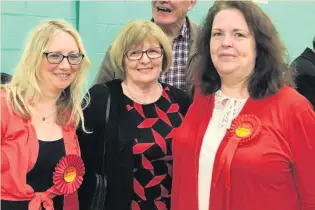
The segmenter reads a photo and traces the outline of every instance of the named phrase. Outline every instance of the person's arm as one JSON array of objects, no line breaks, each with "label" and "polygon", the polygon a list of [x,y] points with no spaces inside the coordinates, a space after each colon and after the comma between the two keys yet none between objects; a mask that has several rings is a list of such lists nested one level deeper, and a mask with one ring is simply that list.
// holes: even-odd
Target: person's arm
[{"label": "person's arm", "polygon": [[197,53],[193,55],[189,59],[189,61],[187,67],[187,76],[186,80],[188,88],[187,92],[191,98],[194,98],[196,92],[196,88],[200,88],[200,78],[201,80],[200,73],[200,69],[204,68],[203,67],[201,64],[205,62],[202,60],[206,58]]},{"label": "person's arm", "polygon": [[81,156],[84,162],[86,172],[83,178],[83,182],[81,186],[78,191],[79,193],[79,197],[80,209],[87,209],[89,204],[89,200],[93,192],[95,184],[94,173],[98,170],[99,162],[100,160],[97,159],[98,155],[97,153],[98,149],[103,142],[104,138],[105,124],[105,113],[107,103],[108,93],[103,85],[99,84],[94,86],[89,90],[90,96],[90,103],[83,111],[85,126],[89,133],[84,132],[80,125],[77,130],[77,135],[80,147],[81,152]]},{"label": "person's arm", "polygon": [[[1,120],[0,118],[1,122],[1,172],[3,172],[9,169],[9,165],[10,166],[7,154],[7,151],[4,150],[2,146],[4,144],[4,140],[6,137],[5,133],[6,134],[9,124],[9,116],[8,118],[9,111],[7,105],[7,103],[4,97],[5,96],[1,96]],[[3,92],[0,93],[3,94]]]},{"label": "person's arm", "polygon": [[314,162],[315,158],[315,114],[310,105],[306,100],[304,100],[296,106],[289,121],[289,129],[288,136],[291,147],[291,149],[293,160],[293,176],[295,181],[301,204],[301,210],[315,210],[315,166]]},{"label": "person's arm", "polygon": [[[296,78],[296,90],[302,95],[310,101],[314,109],[315,109],[315,76],[308,75],[304,74],[305,75],[298,75]],[[315,68],[314,71],[315,73]]]},{"label": "person's arm", "polygon": [[110,57],[109,52],[107,52],[104,57],[96,75],[92,85],[105,83],[112,80],[116,78],[115,72],[116,72],[110,60]]}]

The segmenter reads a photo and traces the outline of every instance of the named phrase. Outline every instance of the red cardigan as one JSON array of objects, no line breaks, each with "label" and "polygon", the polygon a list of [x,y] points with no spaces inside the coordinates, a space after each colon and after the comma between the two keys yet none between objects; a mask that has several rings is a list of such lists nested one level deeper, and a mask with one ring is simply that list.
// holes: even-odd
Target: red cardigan
[{"label": "red cardigan", "polygon": [[[41,209],[39,204],[44,203],[47,210],[53,209],[52,199],[55,195],[47,192],[45,193],[36,193],[30,186],[26,184],[26,175],[34,166],[37,160],[39,148],[39,145],[36,133],[31,123],[31,120],[21,118],[13,112],[12,107],[7,104],[5,92],[1,92],[1,199],[14,201],[31,200],[30,209]],[[74,127],[69,125],[70,126],[63,126],[62,130],[65,146],[66,154],[71,154],[80,155],[80,151]],[[78,205],[77,192],[64,196],[64,210],[77,210],[79,209]]]},{"label": "red cardigan", "polygon": [[[238,117],[233,121],[232,126],[223,139],[216,154],[213,171],[209,209],[214,210],[315,210],[315,114],[308,101],[293,89],[285,86],[276,95],[258,100],[248,99]],[[189,110],[182,125],[177,132],[173,140],[173,152],[174,164],[173,169],[172,210],[198,210],[198,165],[201,144],[214,108],[214,95],[202,96],[197,92],[194,101]],[[256,132],[256,137],[250,138],[237,146],[233,149],[234,140],[243,141],[241,137],[237,139],[234,125],[246,120],[245,116],[258,120],[250,130]],[[228,162],[227,157],[231,157],[230,166]]]}]

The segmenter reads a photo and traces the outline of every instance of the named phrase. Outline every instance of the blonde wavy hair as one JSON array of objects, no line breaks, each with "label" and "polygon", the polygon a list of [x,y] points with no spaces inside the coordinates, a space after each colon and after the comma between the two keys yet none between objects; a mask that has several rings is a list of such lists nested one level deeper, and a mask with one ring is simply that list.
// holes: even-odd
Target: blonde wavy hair
[{"label": "blonde wavy hair", "polygon": [[41,23],[32,31],[28,38],[21,58],[16,68],[16,71],[10,83],[3,85],[1,89],[6,89],[8,103],[12,105],[14,112],[20,116],[27,119],[31,118],[31,106],[38,101],[42,93],[39,86],[40,74],[43,59],[45,59],[43,54],[46,50],[49,40],[59,32],[61,31],[70,34],[75,40],[81,53],[85,55],[80,65],[80,68],[74,81],[62,93],[57,101],[57,124],[61,126],[64,125],[69,125],[77,127],[81,119],[83,131],[86,131],[84,124],[84,120],[81,103],[83,98],[83,104],[88,105],[90,100],[88,95],[83,97],[83,86],[86,81],[86,74],[85,70],[89,69],[91,64],[85,50],[79,34],[73,26],[62,20],[49,20]]}]

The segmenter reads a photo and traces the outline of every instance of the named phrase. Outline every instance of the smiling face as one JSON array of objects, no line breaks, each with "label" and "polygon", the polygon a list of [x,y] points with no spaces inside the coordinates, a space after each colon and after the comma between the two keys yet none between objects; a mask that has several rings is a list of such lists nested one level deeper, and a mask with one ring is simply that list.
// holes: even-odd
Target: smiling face
[{"label": "smiling face", "polygon": [[256,46],[254,37],[248,26],[243,14],[239,10],[233,9],[226,9],[219,12],[215,17],[213,23],[211,36],[210,43],[210,55],[213,63],[218,72],[222,79],[223,78],[228,75],[232,75],[237,78],[246,79],[253,71],[255,66],[256,52]]},{"label": "smiling face", "polygon": [[159,25],[165,25],[182,24],[189,10],[192,9],[196,2],[196,0],[184,1],[186,0],[170,0],[168,1],[152,1],[152,12],[155,23]]},{"label": "smiling face", "polygon": [[64,58],[60,64],[57,64],[58,56],[60,57],[60,53],[61,54],[66,56],[69,55],[69,60],[74,61],[79,53],[79,49],[75,39],[67,32],[60,31],[50,39],[47,45],[45,53],[46,52],[51,54],[43,55],[42,67],[39,73],[40,77],[39,83],[42,90],[43,89],[56,92],[57,91],[62,91],[66,88],[73,82],[77,75],[77,73],[80,68],[80,64],[74,65],[69,64],[67,58]]},{"label": "smiling face", "polygon": [[[155,40],[150,39],[146,38],[143,43],[132,47],[132,48],[125,53],[124,60],[124,66],[126,74],[126,78],[127,82],[140,83],[144,83],[142,84],[148,83],[157,82],[159,77],[162,70],[163,53],[160,47],[160,44]],[[141,51],[147,51],[147,53],[143,53],[142,57],[136,61],[135,58],[139,58],[138,54],[141,54]],[[146,55],[149,54],[150,58]]]}]

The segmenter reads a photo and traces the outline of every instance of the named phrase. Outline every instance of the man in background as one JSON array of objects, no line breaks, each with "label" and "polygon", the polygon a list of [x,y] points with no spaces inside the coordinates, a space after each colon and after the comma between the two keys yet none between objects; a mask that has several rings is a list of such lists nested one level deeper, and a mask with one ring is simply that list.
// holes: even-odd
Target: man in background
[{"label": "man in background", "polygon": [[[167,36],[172,44],[173,54],[173,62],[170,70],[163,73],[160,77],[160,81],[168,84],[188,92],[192,96],[194,83],[193,74],[193,65],[195,67],[197,50],[194,44],[200,29],[198,25],[191,21],[187,16],[188,11],[192,9],[196,3],[197,0],[169,0],[167,1],[152,1],[152,14],[153,16],[152,21],[156,23],[164,32]],[[123,74],[119,75],[115,75],[108,52],[104,57],[93,84],[103,83],[117,78],[121,79],[125,78]]]},{"label": "man in background", "polygon": [[306,48],[303,53],[294,60],[291,65],[296,71],[296,83],[297,91],[304,96],[310,101],[314,108],[315,110],[315,38],[314,36],[313,43],[313,49],[307,48]]},{"label": "man in background", "polygon": [[3,72],[1,72],[1,84],[5,84],[11,81],[12,77],[11,75]]}]

